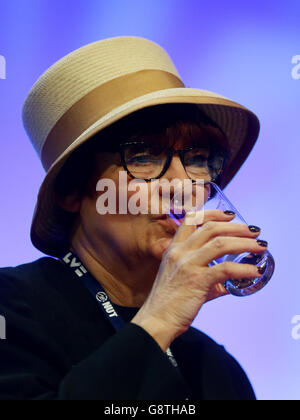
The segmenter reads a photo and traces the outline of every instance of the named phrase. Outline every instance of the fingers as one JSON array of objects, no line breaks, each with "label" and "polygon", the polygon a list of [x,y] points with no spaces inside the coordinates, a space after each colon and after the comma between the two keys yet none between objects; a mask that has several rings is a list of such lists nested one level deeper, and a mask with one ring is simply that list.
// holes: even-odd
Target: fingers
[{"label": "fingers", "polygon": [[242,224],[223,222],[208,221],[200,228],[199,228],[188,237],[184,245],[190,250],[194,250],[198,249],[214,238],[220,236],[243,237],[256,238],[260,233],[260,231],[254,232],[250,230],[246,224]]},{"label": "fingers", "polygon": [[[189,224],[188,219],[194,216],[188,215],[187,215],[183,222],[179,227],[175,235],[173,240],[173,244],[177,244],[181,242],[183,242],[191,235],[195,232],[197,231],[197,225],[193,224]],[[223,221],[223,222],[227,221],[227,222],[232,220],[235,216],[236,215],[226,215],[223,211],[219,210],[209,210],[204,212],[204,216],[203,223],[214,220],[215,221]]]},{"label": "fingers", "polygon": [[262,247],[255,239],[220,236],[218,236],[207,243],[200,248],[200,249],[193,252],[193,260],[197,261],[200,266],[206,266],[212,261],[216,259],[220,258],[227,254],[240,254],[244,252],[250,252],[256,254],[263,253],[266,249],[266,247]]},{"label": "fingers", "polygon": [[257,267],[250,264],[242,264],[231,262],[225,262],[216,265],[207,269],[206,279],[209,283],[211,288],[212,287],[217,284],[222,284],[228,280],[228,279],[232,279],[241,280],[245,278],[256,278],[261,276],[257,269]]},{"label": "fingers", "polygon": [[223,283],[218,283],[213,285],[209,291],[207,295],[206,302],[225,296],[230,294],[226,289],[224,285],[225,282],[221,282]]}]

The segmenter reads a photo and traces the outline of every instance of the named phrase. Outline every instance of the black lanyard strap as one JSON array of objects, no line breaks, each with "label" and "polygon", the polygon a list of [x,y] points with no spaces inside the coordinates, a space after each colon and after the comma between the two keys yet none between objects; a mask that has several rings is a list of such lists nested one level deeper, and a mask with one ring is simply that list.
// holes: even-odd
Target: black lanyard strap
[{"label": "black lanyard strap", "polygon": [[[115,331],[119,331],[123,327],[125,323],[119,314],[111,301],[109,297],[101,285],[88,271],[78,257],[74,253],[70,252],[64,256],[61,261],[67,265],[82,281],[83,283],[94,297],[102,311],[113,327],[114,327]],[[169,347],[166,354],[169,359],[171,363],[174,367],[178,368],[178,365]]]}]

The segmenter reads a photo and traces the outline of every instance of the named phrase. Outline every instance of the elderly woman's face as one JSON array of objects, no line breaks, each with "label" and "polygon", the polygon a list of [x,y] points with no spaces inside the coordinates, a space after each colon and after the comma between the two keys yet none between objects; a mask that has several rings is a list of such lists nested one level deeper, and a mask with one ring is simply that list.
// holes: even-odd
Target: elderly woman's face
[{"label": "elderly woman's face", "polygon": [[[102,252],[111,248],[123,259],[150,257],[161,260],[163,254],[175,234],[175,230],[168,221],[166,215],[162,214],[162,205],[163,195],[162,190],[158,188],[159,181],[143,182],[142,188],[135,188],[129,192],[128,185],[133,180],[124,170],[120,153],[100,153],[96,158],[94,185],[101,181],[108,180],[115,185],[115,197],[111,197],[111,203],[116,203],[117,214],[99,214],[99,202],[110,194],[114,194],[114,189],[96,192],[94,197],[85,197],[81,203],[80,218],[81,227],[94,247]],[[178,154],[175,154],[168,169],[161,179],[169,181],[189,179]],[[142,205],[145,214],[131,214],[128,204],[138,190],[140,200],[138,205]],[[118,214],[119,205],[121,201],[127,205],[127,214]],[[175,150],[191,147],[182,141],[177,141],[174,147]],[[154,198],[160,214],[152,214],[151,203]],[[203,154],[209,155],[209,148],[202,147]],[[120,181],[120,171],[126,180],[126,184]],[[205,178],[210,181],[210,176]],[[139,180],[136,181],[139,186]]]}]

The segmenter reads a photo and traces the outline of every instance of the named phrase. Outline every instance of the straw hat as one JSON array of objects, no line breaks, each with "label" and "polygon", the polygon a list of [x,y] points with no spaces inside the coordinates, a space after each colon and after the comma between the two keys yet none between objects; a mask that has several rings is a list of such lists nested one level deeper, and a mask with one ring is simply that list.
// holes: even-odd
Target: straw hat
[{"label": "straw hat", "polygon": [[23,109],[23,121],[25,129],[40,158],[47,173],[40,189],[31,227],[31,238],[34,245],[42,252],[54,256],[60,256],[67,239],[65,230],[60,221],[53,187],[56,176],[72,152],[98,132],[135,111],[154,105],[176,103],[198,104],[202,110],[224,131],[228,138],[232,153],[226,169],[223,174],[223,188],[227,185],[239,169],[249,154],[258,136],[259,130],[259,121],[254,114],[242,106],[218,94],[198,89],[186,88],[168,54],[157,43],[138,37],[117,37],[89,44],[69,54],[57,62],[46,71],[33,86],[26,99]]}]

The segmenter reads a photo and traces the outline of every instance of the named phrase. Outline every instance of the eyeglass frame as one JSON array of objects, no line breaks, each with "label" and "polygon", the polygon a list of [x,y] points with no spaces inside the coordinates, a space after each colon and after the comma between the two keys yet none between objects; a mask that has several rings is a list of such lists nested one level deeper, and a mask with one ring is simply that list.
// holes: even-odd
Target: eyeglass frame
[{"label": "eyeglass frame", "polygon": [[[166,148],[165,150],[168,154],[163,168],[159,176],[151,178],[143,178],[135,177],[129,170],[126,163],[125,154],[124,150],[126,146],[137,144],[143,144],[141,143],[148,144],[144,142],[127,142],[119,144],[119,150],[121,158],[122,164],[125,170],[132,179],[141,179],[148,182],[162,178],[168,170],[175,154],[179,154],[180,160],[188,178],[192,180],[193,182],[197,182],[197,180],[191,178],[188,174],[185,166],[184,159],[186,153],[192,150],[202,148],[200,147],[191,147],[187,149],[176,149]],[[220,157],[223,159],[222,163],[221,168],[216,176],[212,178],[210,182],[215,182],[224,169],[224,165],[227,158],[226,153],[220,153]],[[213,148],[210,149],[213,150]]]}]

